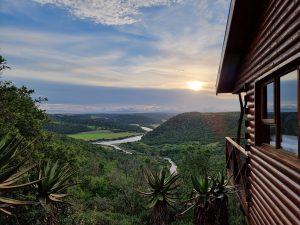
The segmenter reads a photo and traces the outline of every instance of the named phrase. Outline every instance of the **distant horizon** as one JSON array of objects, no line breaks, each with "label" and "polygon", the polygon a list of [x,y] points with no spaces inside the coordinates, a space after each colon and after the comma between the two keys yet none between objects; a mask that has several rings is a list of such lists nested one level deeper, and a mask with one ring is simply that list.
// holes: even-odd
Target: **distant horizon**
[{"label": "distant horizon", "polygon": [[161,111],[163,112],[110,112],[100,113],[102,112],[96,113],[98,112],[94,113],[51,113],[45,112],[49,115],[104,115],[109,114],[122,115],[129,114],[127,115],[134,114],[158,114],[177,115],[187,113],[216,113],[214,114],[223,113],[237,113],[240,111],[229,111],[211,112],[206,112],[194,111],[176,112],[165,112]]}]

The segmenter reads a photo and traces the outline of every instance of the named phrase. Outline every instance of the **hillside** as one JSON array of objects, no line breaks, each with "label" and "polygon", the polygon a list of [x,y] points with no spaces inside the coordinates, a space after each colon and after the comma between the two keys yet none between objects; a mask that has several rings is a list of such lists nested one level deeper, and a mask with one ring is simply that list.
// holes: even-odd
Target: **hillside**
[{"label": "hillside", "polygon": [[147,144],[176,144],[194,141],[199,141],[200,143],[207,144],[212,142],[225,140],[224,139],[225,136],[236,136],[236,130],[239,114],[238,112],[218,113],[209,113],[190,112],[184,113],[171,118],[157,128],[152,131],[148,133],[143,137],[142,141]]},{"label": "hillside", "polygon": [[161,113],[142,113],[138,114],[76,114],[72,115],[62,114],[49,114],[50,121],[45,125],[45,129],[52,132],[63,134],[75,134],[81,132],[86,132],[96,130],[99,128],[104,129],[112,130],[115,132],[124,132],[128,131],[137,132],[144,132],[140,127],[136,126],[136,124],[149,127],[156,126],[164,121],[168,119],[172,116],[171,114]]}]

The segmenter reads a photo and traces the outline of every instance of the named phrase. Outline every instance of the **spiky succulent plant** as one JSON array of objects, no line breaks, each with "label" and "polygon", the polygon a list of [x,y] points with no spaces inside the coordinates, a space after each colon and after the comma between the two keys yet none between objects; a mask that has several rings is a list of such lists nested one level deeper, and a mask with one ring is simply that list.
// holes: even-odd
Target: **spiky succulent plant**
[{"label": "spiky succulent plant", "polygon": [[54,163],[48,161],[40,166],[38,178],[40,181],[33,185],[38,193],[38,199],[42,206],[46,207],[47,204],[52,203],[64,203],[63,198],[68,195],[66,192],[69,187],[76,184],[70,184],[70,178],[75,174],[71,170],[68,165],[59,165],[58,160]]},{"label": "spiky succulent plant", "polygon": [[205,224],[210,225],[224,225],[228,224],[227,211],[227,193],[234,192],[234,187],[226,185],[229,183],[225,179],[224,174],[221,172],[215,176],[210,178],[206,174],[197,178],[192,175],[191,178],[193,186],[192,197],[186,201],[188,208],[183,212],[181,214],[185,213],[194,207],[194,225],[201,225]]},{"label": "spiky succulent plant", "polygon": [[57,225],[57,218],[59,203],[69,203],[65,201],[64,202],[64,198],[68,196],[67,189],[75,184],[70,182],[70,178],[75,174],[68,165],[60,165],[58,161],[54,163],[48,161],[41,164],[39,170],[38,178],[40,181],[33,185],[33,186],[37,192],[37,198],[40,203],[44,209],[48,212],[45,220],[45,224],[53,225]]},{"label": "spiky succulent plant", "polygon": [[18,151],[25,151],[24,148],[20,150],[20,145],[24,139],[17,137],[12,137],[9,135],[4,136],[6,137],[1,138],[0,143],[0,212],[10,215],[12,215],[10,209],[16,205],[33,204],[33,202],[19,200],[11,198],[5,197],[3,194],[7,193],[20,188],[29,187],[39,181],[35,181],[24,183],[18,183],[24,178],[22,177],[36,165],[33,165],[24,169],[21,169],[26,161],[26,159],[18,163],[16,159]]},{"label": "spiky succulent plant", "polygon": [[180,176],[175,173],[168,175],[165,169],[159,170],[161,171],[157,173],[153,173],[149,170],[147,168],[144,172],[144,176],[146,181],[149,186],[149,192],[139,192],[142,194],[150,198],[148,203],[148,207],[153,209],[151,218],[152,224],[157,225],[163,225],[167,224],[169,219],[169,215],[168,206],[174,207],[173,206],[175,202],[178,197],[177,196],[176,190],[179,186],[178,180]]}]

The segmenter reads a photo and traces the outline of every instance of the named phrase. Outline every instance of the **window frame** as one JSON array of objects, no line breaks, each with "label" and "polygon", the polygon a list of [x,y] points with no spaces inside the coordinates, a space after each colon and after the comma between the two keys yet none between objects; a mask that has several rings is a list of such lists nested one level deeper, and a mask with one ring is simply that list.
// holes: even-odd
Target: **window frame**
[{"label": "window frame", "polygon": [[[300,65],[291,68],[283,72],[264,77],[260,79],[255,81],[255,124],[257,124],[255,131],[255,145],[264,145],[270,148],[278,150],[286,155],[290,155],[296,158],[300,159],[300,89]],[[296,155],[287,150],[281,148],[280,143],[281,136],[280,105],[280,78],[294,71],[296,71],[297,75],[297,105],[298,113],[297,111],[298,123],[298,154]],[[265,88],[269,83],[273,83],[273,94],[274,114],[273,118],[267,118],[266,113],[267,101],[265,93]],[[275,146],[274,146],[265,142],[270,133],[266,131],[272,126],[275,127]]]}]

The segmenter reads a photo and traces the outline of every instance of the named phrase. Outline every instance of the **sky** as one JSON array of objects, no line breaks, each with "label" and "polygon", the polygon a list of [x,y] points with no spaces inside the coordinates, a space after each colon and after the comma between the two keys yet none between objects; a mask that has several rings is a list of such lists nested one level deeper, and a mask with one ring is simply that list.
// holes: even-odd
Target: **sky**
[{"label": "sky", "polygon": [[0,54],[4,56],[12,69],[4,71],[0,79],[13,81],[17,86],[24,85],[35,90],[35,96],[46,96],[48,101],[40,106],[51,113],[156,112],[175,112],[194,111],[209,112],[238,110],[238,98],[232,95],[215,95],[215,85],[221,53],[230,2],[229,0],[0,0]]}]

